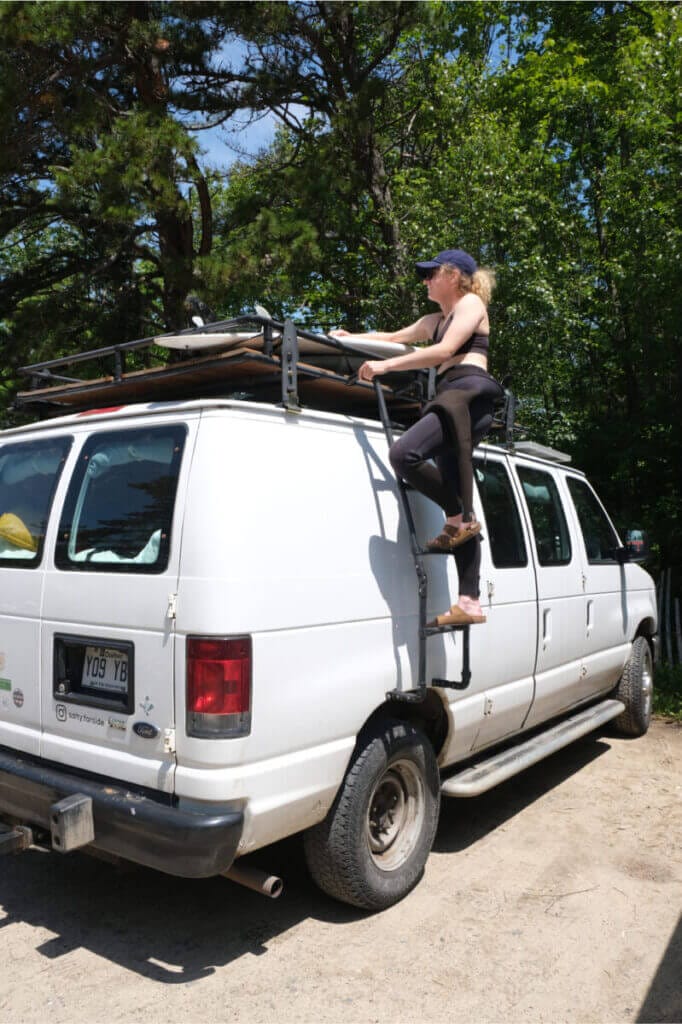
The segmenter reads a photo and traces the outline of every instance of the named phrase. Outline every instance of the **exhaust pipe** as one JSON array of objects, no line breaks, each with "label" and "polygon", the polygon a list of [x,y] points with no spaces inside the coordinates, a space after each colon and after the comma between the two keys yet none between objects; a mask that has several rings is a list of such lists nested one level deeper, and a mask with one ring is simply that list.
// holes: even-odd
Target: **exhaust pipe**
[{"label": "exhaust pipe", "polygon": [[278,898],[283,891],[283,880],[277,876],[271,875],[252,867],[240,865],[236,863],[229,869],[221,874],[225,878],[268,897],[274,899]]}]

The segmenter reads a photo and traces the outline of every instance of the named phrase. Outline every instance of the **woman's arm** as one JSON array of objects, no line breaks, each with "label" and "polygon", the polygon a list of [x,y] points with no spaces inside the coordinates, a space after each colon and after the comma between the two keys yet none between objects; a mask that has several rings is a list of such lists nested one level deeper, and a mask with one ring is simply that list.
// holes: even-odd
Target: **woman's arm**
[{"label": "woman's arm", "polygon": [[462,298],[457,304],[452,320],[442,339],[436,344],[409,354],[378,361],[365,362],[359,369],[359,378],[370,382],[375,376],[387,373],[426,368],[438,365],[455,355],[457,351],[478,328],[485,316],[485,306],[478,297],[470,293]]},{"label": "woman's arm", "polygon": [[361,332],[357,333],[339,329],[329,331],[329,336],[338,338],[342,340],[344,336],[351,336],[355,338],[365,338],[372,341],[389,342],[408,344],[416,344],[430,339],[436,324],[440,318],[438,314],[428,314],[412,324],[393,332],[379,331]]}]

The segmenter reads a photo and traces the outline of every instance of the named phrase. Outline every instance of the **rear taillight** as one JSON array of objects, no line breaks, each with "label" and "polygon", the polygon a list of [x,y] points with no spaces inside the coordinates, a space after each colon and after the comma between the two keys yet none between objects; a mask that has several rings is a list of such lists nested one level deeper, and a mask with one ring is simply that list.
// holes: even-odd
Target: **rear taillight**
[{"label": "rear taillight", "polygon": [[186,668],[187,694],[187,735],[196,737],[223,738],[249,734],[251,721],[251,687],[252,645],[250,636],[226,638],[188,637]]}]

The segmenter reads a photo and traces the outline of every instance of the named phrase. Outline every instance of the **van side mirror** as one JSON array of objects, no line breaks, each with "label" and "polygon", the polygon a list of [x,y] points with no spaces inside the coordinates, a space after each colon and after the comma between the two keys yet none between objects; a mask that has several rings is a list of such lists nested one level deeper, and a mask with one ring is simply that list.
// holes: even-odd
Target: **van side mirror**
[{"label": "van side mirror", "polygon": [[637,529],[630,529],[625,532],[625,548],[619,550],[624,550],[629,552],[629,561],[636,562],[642,562],[646,560],[650,553],[650,547],[648,535],[645,531]]}]

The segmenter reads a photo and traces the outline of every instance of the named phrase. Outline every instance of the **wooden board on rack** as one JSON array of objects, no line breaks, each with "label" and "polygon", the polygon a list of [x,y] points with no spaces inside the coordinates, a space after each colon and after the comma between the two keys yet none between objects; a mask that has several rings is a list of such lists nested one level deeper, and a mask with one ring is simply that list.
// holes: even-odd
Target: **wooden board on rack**
[{"label": "wooden board on rack", "polygon": [[[264,400],[279,400],[281,389],[281,361],[278,357],[242,348],[126,373],[117,381],[112,376],[66,384],[61,383],[21,392],[17,396],[17,405],[42,403],[68,411],[75,411],[103,404],[126,404],[135,402],[180,400],[201,397],[218,397],[240,391],[251,392],[257,400],[261,392]],[[326,410],[376,416],[376,396],[372,385],[358,382],[349,385],[342,374],[298,361],[297,365],[299,394],[305,405]],[[393,408],[404,410],[409,419],[415,418],[418,410],[417,402],[398,398],[386,389],[387,400]]]}]

